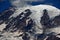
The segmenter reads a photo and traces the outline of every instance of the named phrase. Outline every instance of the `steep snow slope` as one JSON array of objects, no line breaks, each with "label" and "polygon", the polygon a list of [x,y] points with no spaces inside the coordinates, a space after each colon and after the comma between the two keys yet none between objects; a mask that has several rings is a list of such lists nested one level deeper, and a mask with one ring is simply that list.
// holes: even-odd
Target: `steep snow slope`
[{"label": "steep snow slope", "polygon": [[[50,18],[54,18],[55,16],[60,15],[60,9],[57,8],[49,5],[36,5],[38,6],[34,6],[26,8],[26,9],[30,9],[32,12],[32,14],[30,16],[34,21],[36,23],[35,27],[36,25],[36,29],[37,33],[41,33],[40,32],[42,33],[43,30],[38,29],[40,28],[42,29],[42,26],[40,22],[41,18],[43,14],[43,10],[45,9],[48,10],[48,16],[49,14]],[[38,31],[37,32],[37,30],[38,30]]]},{"label": "steep snow slope", "polygon": [[[48,10],[48,16],[49,14],[50,18],[54,18],[56,16],[60,14],[60,9],[57,8],[49,5],[38,5],[36,6],[26,7],[22,8],[18,8],[18,9],[12,16],[14,17],[18,15],[22,12],[27,9],[29,9],[33,12],[32,13],[30,16],[34,21],[35,23],[36,21],[36,26],[42,28],[42,25],[40,23],[41,18],[43,14],[43,10],[46,9]],[[39,30],[40,30],[40,29],[39,28]],[[38,30],[38,32],[39,32],[39,31]]]},{"label": "steep snow slope", "polygon": [[[58,9],[55,7],[48,5],[37,5],[39,6],[34,6],[29,9],[32,10],[33,13],[32,13],[30,17],[35,21],[36,25],[36,29],[38,30],[38,28],[42,28],[42,26],[40,22],[41,18],[43,14],[43,10],[45,9],[48,10],[48,16],[49,14],[50,18],[54,18],[55,16],[60,15],[60,9]],[[39,33],[39,31],[36,32]],[[42,32],[41,30],[40,32]]]},{"label": "steep snow slope", "polygon": [[[9,18],[13,17],[17,17],[21,12],[27,13],[25,11],[26,9],[30,9],[32,13],[29,17],[34,21],[35,25],[34,24],[35,29],[34,30],[36,31],[35,34],[42,34],[43,32],[43,27],[40,22],[41,18],[43,15],[43,11],[45,8],[48,12],[48,16],[49,14],[50,18],[54,18],[56,16],[60,15],[60,9],[57,8],[53,6],[47,5],[39,5],[35,6],[32,6],[28,7],[30,6],[21,8],[16,8],[16,12],[15,10],[14,14],[12,14]],[[60,30],[59,28],[60,28],[60,27],[55,27],[57,28],[53,28],[47,29],[49,31],[46,31],[47,34],[52,32],[56,32],[58,35],[60,32],[60,31],[57,30]],[[4,24],[3,24],[1,26],[0,24],[1,31],[4,27],[5,28],[6,25]],[[5,34],[4,34],[4,35],[8,36]],[[16,35],[15,33],[14,35]],[[2,27],[2,28],[1,29],[1,27]],[[18,33],[17,32],[17,34],[18,34]],[[12,40],[12,39],[11,38],[11,40]],[[5,26],[4,26],[4,25],[5,25]]]}]

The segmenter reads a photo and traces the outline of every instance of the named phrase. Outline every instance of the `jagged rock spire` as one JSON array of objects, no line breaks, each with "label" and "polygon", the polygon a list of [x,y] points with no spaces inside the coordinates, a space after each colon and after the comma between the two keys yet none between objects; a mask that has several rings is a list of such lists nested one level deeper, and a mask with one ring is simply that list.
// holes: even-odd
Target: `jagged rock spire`
[{"label": "jagged rock spire", "polygon": [[44,26],[48,28],[49,26],[50,28],[50,18],[48,14],[48,12],[45,8],[43,11],[43,17],[42,15],[40,23]]}]

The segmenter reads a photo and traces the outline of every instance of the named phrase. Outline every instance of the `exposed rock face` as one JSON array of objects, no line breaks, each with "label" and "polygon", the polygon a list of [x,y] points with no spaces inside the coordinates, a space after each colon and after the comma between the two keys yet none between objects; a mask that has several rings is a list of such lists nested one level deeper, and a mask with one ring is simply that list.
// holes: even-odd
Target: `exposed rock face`
[{"label": "exposed rock face", "polygon": [[56,37],[57,36],[53,35],[49,37],[45,40],[60,40],[60,38]]},{"label": "exposed rock face", "polygon": [[[27,25],[26,26],[26,21],[28,18],[28,17],[31,13],[32,12],[28,9],[24,11],[27,13],[23,13],[23,12],[18,15],[17,17],[13,18],[13,17],[9,19],[11,20],[8,20],[6,24],[7,24],[6,28],[5,28],[2,30],[9,31],[10,30],[11,31],[24,30],[24,29]],[[31,21],[32,21],[32,20],[31,19]]]}]

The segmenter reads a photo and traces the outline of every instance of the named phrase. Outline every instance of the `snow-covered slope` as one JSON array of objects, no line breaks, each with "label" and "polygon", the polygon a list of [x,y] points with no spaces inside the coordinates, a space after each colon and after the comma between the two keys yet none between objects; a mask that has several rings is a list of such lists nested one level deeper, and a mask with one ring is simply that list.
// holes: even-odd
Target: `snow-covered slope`
[{"label": "snow-covered slope", "polygon": [[19,9],[17,10],[16,11],[12,16],[14,17],[18,15],[22,12],[27,9],[29,9],[33,12],[32,13],[30,16],[36,23],[37,27],[43,28],[42,27],[40,23],[41,18],[43,14],[43,10],[45,9],[48,10],[48,14],[50,17],[51,18],[52,18],[60,14],[60,9],[57,8],[53,6],[47,5],[36,5],[38,6],[33,6],[21,8],[17,8]]},{"label": "snow-covered slope", "polygon": [[[46,9],[48,11],[48,14],[50,18],[54,18],[56,16],[60,15],[60,9],[57,8],[53,6],[50,6],[50,5],[37,5],[37,6],[28,6],[28,7],[23,7],[23,8],[16,8],[16,11],[14,12],[14,14],[11,15],[8,19],[9,19],[13,17],[13,18],[15,18],[18,16],[23,12],[23,13],[27,13],[27,11],[24,10],[29,9],[32,13],[28,17],[31,18],[33,21],[34,22],[34,28],[33,28],[36,31],[35,34],[42,34],[44,30],[43,30],[43,25],[41,25],[40,21],[42,16],[43,16],[43,10]],[[59,28],[60,28],[60,27],[56,27],[56,28],[50,28],[50,29],[47,29],[48,31],[46,31],[46,34],[51,33],[51,32],[54,32],[58,34],[60,33],[60,31],[57,30],[60,30]],[[7,24],[6,25],[4,23],[2,25],[0,25],[0,27],[1,29],[0,30],[3,30]],[[14,19],[17,20],[17,19]],[[15,21],[14,21],[15,24]],[[22,16],[23,17],[23,16]],[[46,20],[47,21],[47,20]],[[5,26],[4,25],[5,25]],[[2,27],[2,28],[1,27]],[[4,35],[5,35],[5,34]],[[33,38],[34,38],[34,37]]]}]

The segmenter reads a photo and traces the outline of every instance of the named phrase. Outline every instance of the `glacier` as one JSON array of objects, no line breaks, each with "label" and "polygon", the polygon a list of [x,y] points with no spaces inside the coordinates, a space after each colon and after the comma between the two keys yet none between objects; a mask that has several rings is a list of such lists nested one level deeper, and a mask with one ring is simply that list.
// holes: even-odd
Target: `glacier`
[{"label": "glacier", "polygon": [[[16,8],[16,9],[14,9],[13,8],[8,10],[10,10],[2,14],[0,14],[0,22],[1,24],[0,24],[0,31],[2,32],[0,33],[1,35],[4,35],[0,38],[0,40],[6,40],[7,39],[7,40],[24,40],[25,39],[25,40],[29,40],[29,37],[30,37],[30,40],[39,40],[37,39],[37,35],[43,35],[44,36],[43,39],[41,37],[40,40],[46,40],[44,39],[45,38],[45,35],[50,34],[50,33],[53,33],[54,35],[56,35],[60,33],[60,26],[54,27],[54,28],[46,28],[45,33],[43,34],[44,29],[43,29],[43,25],[40,22],[41,21],[41,18],[42,17],[44,12],[43,11],[45,9],[47,10],[48,14],[49,15],[50,19],[54,19],[55,17],[60,15],[60,9],[57,8],[53,6],[50,5],[36,5],[36,6],[27,6],[28,7]],[[26,30],[26,27],[23,27],[23,26],[27,26],[29,24],[29,22],[32,24],[30,21],[32,21],[33,22],[33,26],[32,29],[30,29],[30,30],[29,29],[27,31],[25,31]],[[25,35],[28,35],[28,36],[26,36],[26,39],[24,38]],[[10,16],[10,12],[12,12]],[[9,15],[8,17],[6,15]],[[21,24],[21,27],[20,27],[20,24]],[[13,30],[16,30],[16,31],[13,31]],[[18,37],[20,35],[21,37]],[[7,31],[5,29],[7,29]],[[23,35],[22,37],[21,35]],[[9,14],[8,13],[9,12]],[[1,19],[1,18],[3,18]],[[6,19],[4,20],[4,19]],[[48,21],[46,20],[46,21]],[[52,23],[53,23],[54,21]],[[23,23],[25,23],[23,24]],[[4,28],[6,28],[4,29]],[[57,36],[57,37],[59,37]],[[29,14],[29,15],[28,14]],[[27,15],[28,15],[28,16]],[[5,18],[6,17],[6,18]],[[20,22],[21,22],[21,23]],[[21,28],[22,27],[22,28]],[[14,29],[13,28],[14,28]],[[25,29],[24,28],[25,28]],[[4,29],[4,30],[3,29]],[[29,30],[29,31],[28,31]],[[11,32],[12,31],[12,32]],[[25,33],[26,33],[26,34]],[[21,35],[20,35],[21,34]],[[23,37],[23,38],[22,38]]]}]

